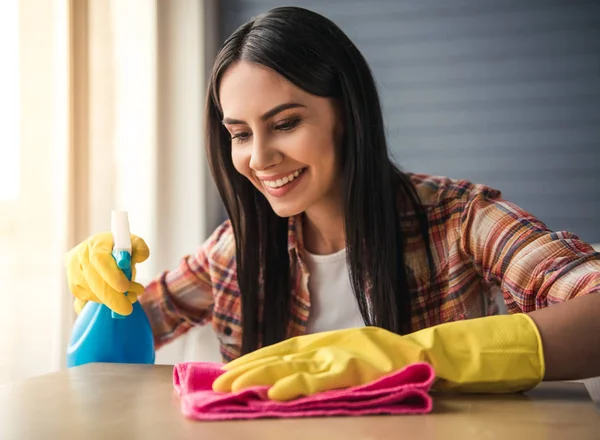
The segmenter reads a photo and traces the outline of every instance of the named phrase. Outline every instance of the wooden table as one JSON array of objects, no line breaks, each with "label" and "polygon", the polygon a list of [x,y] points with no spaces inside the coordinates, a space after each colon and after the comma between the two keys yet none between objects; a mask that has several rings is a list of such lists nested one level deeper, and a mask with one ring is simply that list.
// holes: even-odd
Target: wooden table
[{"label": "wooden table", "polygon": [[417,416],[385,416],[242,421],[228,422],[201,422],[184,419],[179,410],[179,403],[172,386],[172,366],[90,364],[22,381],[0,385],[0,440],[23,439],[27,440],[50,439],[187,439],[263,439],[343,440],[360,439],[368,440],[399,439],[508,439],[512,440],[559,439],[600,439],[600,414],[581,383],[546,383],[524,395],[480,396],[434,396],[434,410],[432,414]]}]

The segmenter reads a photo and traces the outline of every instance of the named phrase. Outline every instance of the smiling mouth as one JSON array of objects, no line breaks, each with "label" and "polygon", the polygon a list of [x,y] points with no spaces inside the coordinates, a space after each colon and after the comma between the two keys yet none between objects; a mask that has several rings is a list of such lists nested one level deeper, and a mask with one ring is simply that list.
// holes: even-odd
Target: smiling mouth
[{"label": "smiling mouth", "polygon": [[265,186],[275,189],[283,187],[287,185],[293,181],[298,177],[304,172],[306,168],[293,172],[289,175],[279,179],[275,180],[264,180],[262,181]]}]

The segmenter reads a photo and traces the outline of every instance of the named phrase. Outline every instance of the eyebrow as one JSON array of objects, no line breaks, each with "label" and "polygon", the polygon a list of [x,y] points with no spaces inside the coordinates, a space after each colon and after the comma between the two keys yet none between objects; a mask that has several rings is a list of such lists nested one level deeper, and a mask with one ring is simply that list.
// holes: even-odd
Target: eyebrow
[{"label": "eyebrow", "polygon": [[[305,108],[305,106],[298,103],[291,102],[278,105],[266,112],[260,118],[264,121],[268,120],[282,111],[294,108]],[[228,118],[224,118],[222,122],[225,124],[235,125],[238,124],[247,124],[245,121],[237,119]]]}]

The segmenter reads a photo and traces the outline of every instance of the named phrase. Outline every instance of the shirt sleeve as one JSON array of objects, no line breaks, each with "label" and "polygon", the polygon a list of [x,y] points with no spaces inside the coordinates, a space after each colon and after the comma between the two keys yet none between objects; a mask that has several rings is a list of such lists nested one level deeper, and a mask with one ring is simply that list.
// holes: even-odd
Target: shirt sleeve
[{"label": "shirt sleeve", "polygon": [[461,250],[471,258],[478,271],[487,283],[499,285],[504,294],[504,299],[509,313],[528,312],[584,295],[600,291],[600,254],[571,232],[552,232],[544,223],[514,204],[502,199],[500,192],[481,185],[475,185],[465,198],[460,221],[461,233]]},{"label": "shirt sleeve", "polygon": [[199,248],[196,253],[184,256],[177,267],[170,271],[165,271],[147,285],[143,294],[139,298],[140,303],[145,311],[150,323],[154,336],[155,348],[157,349],[189,331],[192,327],[208,323],[212,319],[213,297],[213,289],[211,277],[210,258],[211,251],[217,243],[225,225],[221,225]]}]

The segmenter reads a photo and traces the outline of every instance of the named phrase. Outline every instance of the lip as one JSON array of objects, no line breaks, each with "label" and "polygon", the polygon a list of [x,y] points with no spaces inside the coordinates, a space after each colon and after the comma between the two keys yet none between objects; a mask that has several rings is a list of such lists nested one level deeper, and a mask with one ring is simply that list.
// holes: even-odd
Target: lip
[{"label": "lip", "polygon": [[302,171],[307,168],[306,167],[302,167],[291,171],[290,172],[269,176],[256,176],[259,180],[264,181],[275,181],[279,179],[281,179],[295,173],[297,171]]},{"label": "lip", "polygon": [[306,172],[307,168],[301,168],[302,171],[299,176],[294,178],[292,182],[278,188],[273,188],[266,185],[263,181],[269,181],[276,180],[283,177],[289,176],[290,173],[277,176],[269,177],[269,179],[260,179],[263,187],[265,191],[269,194],[274,197],[279,198],[284,196],[296,187],[303,179]]}]

